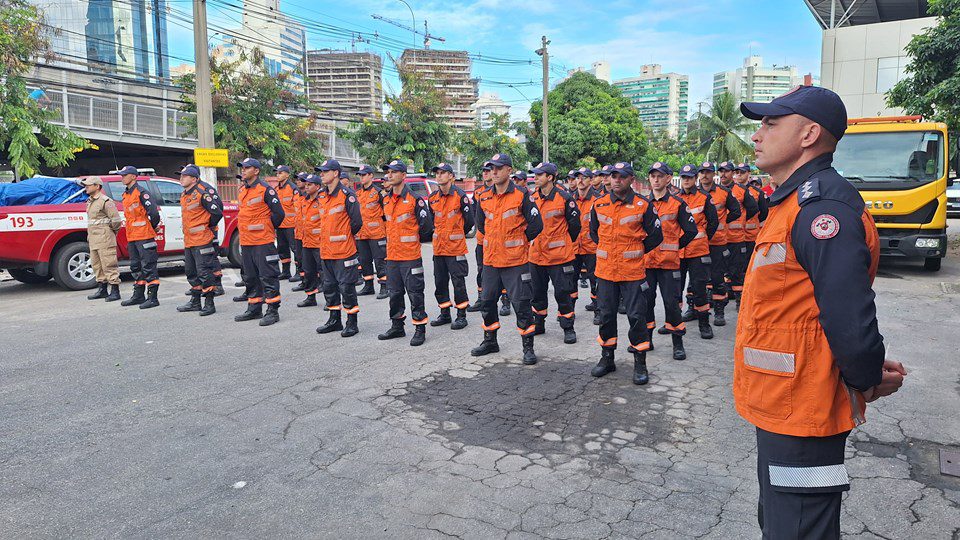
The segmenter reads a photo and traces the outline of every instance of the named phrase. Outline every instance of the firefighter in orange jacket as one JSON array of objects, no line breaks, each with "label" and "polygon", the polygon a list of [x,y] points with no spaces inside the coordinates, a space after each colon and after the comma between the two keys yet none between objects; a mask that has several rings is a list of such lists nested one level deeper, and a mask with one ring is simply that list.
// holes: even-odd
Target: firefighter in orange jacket
[{"label": "firefighter in orange jacket", "polygon": [[[701,339],[713,339],[713,332],[709,321],[710,313],[710,301],[707,291],[712,261],[710,254],[709,239],[716,233],[719,223],[716,207],[712,203],[710,195],[696,186],[697,166],[688,164],[683,166],[679,173],[681,183],[679,196],[686,204],[689,212],[694,218],[697,228],[697,234],[680,252],[680,267],[681,277],[679,291],[683,291],[685,282],[688,274],[690,280],[687,295],[688,308],[681,319],[685,322],[697,319]],[[679,295],[678,303],[682,301]]]},{"label": "firefighter in orange jacket", "polygon": [[[183,188],[181,199],[181,210],[184,239],[185,271],[188,282],[191,286],[191,299],[185,304],[177,307],[178,312],[188,312],[199,311],[201,316],[207,316],[215,313],[214,297],[216,293],[217,279],[214,273],[218,267],[215,262],[218,257],[217,234],[217,227],[223,216],[223,206],[216,189],[201,181],[199,168],[192,164],[184,167],[180,172],[180,183]],[[201,295],[205,299],[202,306],[200,301]]]},{"label": "firefighter in orange jacket", "polygon": [[[276,236],[275,229],[284,221],[284,211],[277,192],[259,178],[261,164],[257,159],[247,158],[240,162],[242,184],[238,195],[239,211],[238,226],[239,230],[245,290],[248,306],[245,312],[235,317],[236,322],[260,319],[259,326],[269,326],[279,321],[279,307],[281,298],[279,284],[279,257],[274,241]],[[268,306],[265,315],[262,308],[265,302]]]},{"label": "firefighter in orange jacket", "polygon": [[322,180],[318,175],[305,175],[301,192],[303,197],[299,204],[300,222],[300,235],[302,247],[302,287],[307,295],[305,299],[297,303],[297,307],[314,307],[318,305],[316,297],[323,284],[323,268],[321,260],[321,239],[323,232],[321,224],[322,213],[324,208],[322,198],[326,194],[322,189]]},{"label": "firefighter in orange jacket", "polygon": [[[483,233],[477,229],[475,236],[475,258],[477,266],[476,279],[478,296],[476,301],[466,309],[469,312],[477,312],[481,311],[482,306],[480,298],[482,294],[483,246]],[[492,166],[486,161],[482,166],[481,171],[481,184],[476,186],[473,194],[472,201],[474,216],[474,222],[476,225],[479,209],[479,197],[488,189],[491,184],[492,172]]]},{"label": "firefighter in orange jacket", "polygon": [[863,420],[867,402],[897,391],[906,372],[900,363],[885,359],[885,347],[878,327],[872,282],[877,269],[880,246],[876,227],[858,191],[831,166],[836,144],[846,130],[846,110],[839,96],[824,88],[800,86],[768,103],[742,103],[741,110],[746,117],[763,122],[753,137],[758,165],[780,184],[770,199],[770,209],[748,269],[736,334],[733,390],[737,412],[756,427],[760,492],[758,518],[764,538],[840,538],[841,493],[850,487],[844,462],[846,437]]},{"label": "firefighter in orange jacket", "polygon": [[[285,214],[284,220],[276,230],[277,238],[277,249],[280,256],[281,272],[277,279],[283,280],[292,278],[291,271],[292,261],[296,260],[299,267],[299,255],[296,249],[295,229],[296,221],[295,202],[298,195],[298,191],[291,176],[292,172],[288,165],[279,165],[274,170],[278,180],[276,189]],[[294,269],[293,274],[298,274]]]},{"label": "firefighter in orange jacket", "polygon": [[[469,304],[465,280],[468,273],[466,234],[474,227],[474,209],[468,196],[459,188],[454,185],[455,178],[452,166],[446,163],[441,163],[431,169],[440,188],[429,195],[428,201],[434,218],[433,249],[435,288],[435,295],[440,308],[440,316],[429,324],[433,326],[451,325],[451,329],[457,330],[467,327],[466,310]],[[451,318],[450,307],[455,307],[457,311],[456,319]],[[449,285],[452,281],[454,298],[450,300]]]},{"label": "firefighter in orange jacket", "polygon": [[404,321],[406,317],[404,295],[408,295],[411,305],[411,316],[415,331],[410,346],[421,346],[425,341],[425,329],[429,320],[425,308],[425,281],[420,242],[433,237],[433,217],[428,202],[414,194],[405,186],[407,167],[402,160],[393,160],[382,167],[387,174],[383,185],[389,190],[384,199],[384,216],[386,220],[387,244],[386,262],[387,266],[387,287],[390,295],[389,315],[391,319],[391,328],[377,336],[381,341],[405,336]]},{"label": "firefighter in orange jacket", "polygon": [[[658,287],[664,304],[665,324],[663,328],[672,338],[674,360],[685,360],[686,356],[682,338],[686,331],[678,299],[680,292],[680,253],[698,234],[696,223],[684,200],[670,192],[673,170],[664,162],[656,162],[648,169],[648,180],[651,190],[651,202],[655,209],[660,220],[663,239],[662,243],[646,255],[645,262],[648,288],[646,292],[646,313],[647,327],[651,331],[656,327],[654,311]],[[650,351],[654,348],[651,335]]]},{"label": "firefighter in orange jacket", "polygon": [[[581,222],[581,230],[576,245],[576,256],[574,262],[575,274],[581,276],[581,288],[589,287],[590,301],[584,306],[586,310],[594,313],[593,320],[594,325],[600,325],[599,314],[596,304],[597,283],[595,274],[596,260],[596,244],[589,235],[589,223],[592,207],[600,195],[591,185],[591,178],[576,174],[576,171],[571,171],[576,188],[573,192],[573,196],[578,206]],[[577,299],[578,293],[574,292],[573,299]],[[582,281],[586,280],[587,286]]]},{"label": "firefighter in orange jacket", "polygon": [[511,181],[512,160],[508,154],[498,153],[489,160],[492,170],[492,187],[478,197],[477,229],[484,233],[483,290],[481,297],[484,337],[480,345],[470,351],[472,356],[481,356],[500,351],[496,333],[500,326],[496,305],[502,289],[506,288],[514,308],[523,348],[523,363],[527,365],[535,364],[537,359],[534,349],[534,337],[535,325],[531,306],[532,294],[532,277],[528,262],[529,243],[541,233],[543,224],[540,213],[528,192]]},{"label": "firefighter in orange jacket", "polygon": [[698,169],[700,188],[709,194],[718,214],[719,225],[714,235],[709,239],[711,263],[711,282],[708,288],[712,291],[711,300],[714,310],[714,326],[725,326],[725,307],[729,298],[725,277],[733,254],[728,245],[728,232],[729,224],[735,222],[740,216],[742,212],[741,206],[735,197],[731,196],[730,190],[717,184],[715,180],[716,166],[710,162],[703,162]]},{"label": "firefighter in orange jacket", "polygon": [[[368,165],[361,165],[357,173],[360,180],[360,185],[356,192],[357,198],[359,202],[363,225],[356,237],[360,264],[364,283],[357,296],[361,296],[377,294],[376,299],[387,298],[385,265],[386,245],[386,236],[383,209],[384,190],[381,185],[374,183],[374,169]],[[376,293],[374,285],[375,280],[379,282],[380,290]]]},{"label": "firefighter in orange jacket", "polygon": [[306,198],[305,189],[307,184],[306,180],[309,174],[305,172],[297,173],[295,183],[297,190],[294,194],[294,244],[297,255],[295,259],[297,262],[296,273],[290,277],[290,281],[296,283],[290,290],[295,292],[305,290],[303,282],[305,273],[303,268],[305,256],[304,253],[303,236],[304,226],[303,221],[304,207]]},{"label": "firefighter in orange jacket", "polygon": [[535,319],[535,336],[545,333],[545,322],[548,312],[548,285],[552,281],[558,309],[558,322],[564,334],[564,344],[576,343],[574,300],[573,296],[577,291],[576,245],[582,227],[579,208],[572,195],[555,185],[557,172],[556,165],[549,163],[539,163],[533,170],[536,189],[531,197],[539,210],[544,229],[531,243],[529,251],[530,268],[532,275],[533,294],[532,307]]},{"label": "firefighter in orange jacket", "polygon": [[735,181],[736,171],[736,164],[725,160],[718,166],[721,186],[728,189],[741,207],[741,214],[736,220],[728,224],[728,248],[731,252],[731,256],[728,262],[727,279],[731,295],[739,306],[747,260],[750,256],[746,241],[747,237],[746,230],[747,224],[757,216],[759,209],[757,202],[745,185],[741,185]]},{"label": "firefighter in orange jacket", "polygon": [[744,231],[744,240],[747,254],[742,261],[742,265],[741,274],[745,275],[747,265],[755,247],[756,241],[760,228],[765,221],[769,210],[769,205],[767,197],[760,187],[751,184],[750,172],[751,168],[750,163],[739,163],[734,172],[734,181],[745,190],[756,200],[759,212],[745,222]]},{"label": "firefighter in orange jacket", "polygon": [[598,340],[602,349],[601,359],[591,372],[593,377],[601,377],[615,370],[614,352],[617,346],[617,310],[621,297],[625,298],[629,326],[628,335],[629,343],[628,350],[634,354],[633,384],[644,385],[649,381],[646,357],[650,344],[645,321],[646,305],[644,293],[647,287],[643,255],[655,249],[663,239],[660,223],[653,205],[635,193],[630,186],[635,178],[631,163],[619,162],[611,167],[610,192],[602,196],[595,202],[591,213],[590,234],[597,246],[598,305],[601,315]]},{"label": "firefighter in orange jacket", "polygon": [[[141,310],[159,306],[157,295],[159,286],[157,230],[161,221],[161,217],[158,208],[148,192],[140,188],[137,181],[139,174],[136,168],[128,165],[119,171],[122,182],[126,188],[122,194],[123,209],[131,272],[136,278],[133,295],[128,299],[120,303],[124,306],[139,305]],[[112,301],[109,296],[105,301]],[[146,298],[144,294],[145,288],[147,292]]]}]

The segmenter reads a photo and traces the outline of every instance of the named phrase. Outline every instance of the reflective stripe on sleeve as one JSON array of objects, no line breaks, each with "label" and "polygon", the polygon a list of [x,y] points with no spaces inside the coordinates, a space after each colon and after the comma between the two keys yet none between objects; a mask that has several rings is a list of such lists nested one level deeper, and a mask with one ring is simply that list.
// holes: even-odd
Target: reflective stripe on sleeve
[{"label": "reflective stripe on sleeve", "polygon": [[694,207],[688,208],[689,214],[694,215],[699,214],[703,212],[704,208],[703,206],[697,206],[699,207]]},{"label": "reflective stripe on sleeve", "polygon": [[622,225],[638,221],[640,218],[640,216],[635,214],[633,215],[625,216],[619,220],[619,224]]}]

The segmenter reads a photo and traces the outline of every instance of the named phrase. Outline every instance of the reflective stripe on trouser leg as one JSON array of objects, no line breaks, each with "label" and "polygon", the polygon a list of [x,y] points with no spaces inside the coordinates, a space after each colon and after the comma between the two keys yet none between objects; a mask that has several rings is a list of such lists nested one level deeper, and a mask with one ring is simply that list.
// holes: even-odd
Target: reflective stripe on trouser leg
[{"label": "reflective stripe on trouser leg", "polygon": [[280,273],[279,264],[279,256],[276,251],[276,246],[272,243],[254,246],[244,246],[243,253],[250,252],[252,256],[252,260],[256,274],[256,278],[260,284],[260,289],[265,302],[272,303],[277,303],[280,298],[279,280],[278,278]]},{"label": "reflective stripe on trouser leg", "polygon": [[644,280],[621,283],[620,291],[627,309],[627,318],[630,325],[628,336],[630,345],[627,350],[639,352],[648,350],[650,345],[649,337],[644,314],[646,310],[646,299],[645,292],[648,286]]},{"label": "reflective stripe on trouser leg", "polygon": [[429,320],[425,308],[425,282],[424,269],[422,259],[416,259],[415,261],[404,261],[404,285],[411,304],[411,319],[414,324],[426,324]]}]

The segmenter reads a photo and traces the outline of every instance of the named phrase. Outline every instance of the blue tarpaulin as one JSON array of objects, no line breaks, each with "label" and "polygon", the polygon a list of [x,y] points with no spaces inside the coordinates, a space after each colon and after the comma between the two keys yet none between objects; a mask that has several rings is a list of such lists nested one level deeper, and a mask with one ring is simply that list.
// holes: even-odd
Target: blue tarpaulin
[{"label": "blue tarpaulin", "polygon": [[[48,177],[36,177],[15,183],[0,183],[0,206],[59,204],[63,202],[72,195],[84,189],[72,179]],[[85,202],[88,197],[84,192],[70,200],[71,203],[78,202]]]}]

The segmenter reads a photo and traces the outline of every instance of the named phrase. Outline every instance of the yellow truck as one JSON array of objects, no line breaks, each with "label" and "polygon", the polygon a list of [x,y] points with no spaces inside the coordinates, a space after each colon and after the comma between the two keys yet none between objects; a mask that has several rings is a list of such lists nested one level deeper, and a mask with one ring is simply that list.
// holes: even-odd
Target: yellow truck
[{"label": "yellow truck", "polygon": [[949,176],[947,124],[926,121],[919,116],[901,116],[851,119],[834,155],[834,167],[859,190],[878,227],[881,244],[881,255],[923,259],[925,270],[938,271],[947,250],[947,188],[953,181]]}]

